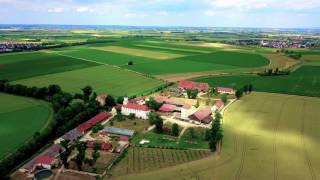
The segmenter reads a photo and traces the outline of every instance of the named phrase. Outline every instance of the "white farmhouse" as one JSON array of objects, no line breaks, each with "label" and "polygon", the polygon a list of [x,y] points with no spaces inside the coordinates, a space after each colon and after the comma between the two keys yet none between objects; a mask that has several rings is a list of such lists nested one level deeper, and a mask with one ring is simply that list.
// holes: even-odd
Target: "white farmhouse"
[{"label": "white farmhouse", "polygon": [[124,99],[123,104],[121,108],[121,112],[122,114],[127,116],[134,113],[135,117],[143,119],[147,119],[150,112],[149,108],[145,105],[140,105],[135,103],[129,102],[127,97],[125,98]]}]

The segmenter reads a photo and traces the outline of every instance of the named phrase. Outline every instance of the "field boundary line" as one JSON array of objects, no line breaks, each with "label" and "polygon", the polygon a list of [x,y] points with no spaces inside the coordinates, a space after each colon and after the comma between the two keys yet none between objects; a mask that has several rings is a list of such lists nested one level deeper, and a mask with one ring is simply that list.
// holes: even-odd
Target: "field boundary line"
[{"label": "field boundary line", "polygon": [[304,155],[304,158],[308,166],[308,167],[311,177],[312,180],[316,180],[317,179],[315,174],[314,169],[312,165],[311,161],[306,148],[305,137],[305,116],[304,116],[306,109],[306,101],[304,97],[303,102],[304,100],[302,110],[301,116],[302,114],[301,121],[301,132],[300,130],[301,138],[301,142]]}]

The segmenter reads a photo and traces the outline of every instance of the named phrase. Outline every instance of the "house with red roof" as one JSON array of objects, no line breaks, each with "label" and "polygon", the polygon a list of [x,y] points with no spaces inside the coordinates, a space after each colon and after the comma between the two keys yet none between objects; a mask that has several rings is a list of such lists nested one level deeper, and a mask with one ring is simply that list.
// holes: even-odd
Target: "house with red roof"
[{"label": "house with red roof", "polygon": [[40,167],[41,168],[51,169],[54,164],[56,163],[56,159],[54,157],[50,156],[40,156],[36,159],[35,164],[36,167],[33,168],[39,167],[38,168]]},{"label": "house with red roof", "polygon": [[191,81],[183,80],[179,81],[179,85],[178,83],[179,88],[186,90],[193,89],[198,89],[196,90],[201,91],[205,92],[208,91],[210,87],[209,86],[207,83],[199,83]]},{"label": "house with red roof", "polygon": [[211,115],[212,115],[212,113],[211,108],[207,107],[208,108],[203,108],[197,111],[193,114],[189,116],[190,119],[196,121],[201,122],[199,123],[209,124],[212,120],[213,119]]},{"label": "house with red roof", "polygon": [[225,94],[234,95],[235,94],[235,90],[231,88],[221,87],[217,87],[215,88],[217,92],[221,94]]},{"label": "house with red roof", "polygon": [[171,112],[175,111],[176,107],[176,106],[169,104],[163,104],[160,108],[159,110],[163,112]]},{"label": "house with red roof", "polygon": [[124,100],[123,104],[121,108],[121,113],[124,115],[129,116],[130,114],[134,114],[136,118],[147,119],[150,112],[150,110],[146,105],[142,105],[131,102],[129,102],[127,96]]},{"label": "house with red roof", "polygon": [[84,123],[78,126],[77,129],[79,131],[82,133],[84,133],[91,129],[94,126],[102,122],[108,118],[112,116],[112,114],[108,112],[104,112],[106,111],[102,112],[92,118]]},{"label": "house with red roof", "polygon": [[225,105],[223,101],[221,100],[217,100],[212,108],[212,112],[216,112],[219,111],[223,109]]},{"label": "house with red roof", "polygon": [[[110,151],[114,150],[112,148],[112,144],[109,142],[101,142],[100,145],[100,149],[104,151]],[[92,148],[90,149],[94,148],[95,144],[99,143],[100,142],[93,141],[89,141],[86,143],[86,147],[88,148]]]}]

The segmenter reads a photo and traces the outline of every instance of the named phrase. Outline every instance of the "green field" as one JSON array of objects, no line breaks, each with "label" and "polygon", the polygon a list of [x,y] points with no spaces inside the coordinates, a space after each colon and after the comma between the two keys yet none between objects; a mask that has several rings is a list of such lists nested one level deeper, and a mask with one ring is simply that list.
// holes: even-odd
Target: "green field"
[{"label": "green field", "polygon": [[116,96],[130,95],[134,95],[148,92],[164,84],[163,82],[155,79],[149,78],[139,74],[127,70],[105,65],[101,65],[94,67],[86,68],[65,72],[46,75],[15,81],[14,83],[24,84],[30,86],[35,86],[40,87],[47,86],[51,84],[56,84],[60,85],[62,89],[68,92],[81,92],[81,89],[87,85],[92,86],[96,93],[107,93]]},{"label": "green field", "polygon": [[209,83],[212,86],[223,86],[235,88],[241,88],[245,85],[250,83],[254,85],[253,86],[255,91],[268,92],[277,93],[292,94],[296,95],[313,96],[320,96],[320,75],[319,77],[320,71],[320,66],[302,66],[297,70],[287,76],[264,76],[264,77],[253,75],[244,75],[230,76],[208,77],[200,78],[196,79],[196,81]]},{"label": "green field", "polygon": [[93,66],[98,65],[95,63],[78,60],[73,58],[67,57],[51,54],[39,52],[33,52],[29,53],[17,53],[5,55],[0,55],[0,79],[14,80],[32,77],[41,75],[54,73],[61,72]]},{"label": "green field", "polygon": [[259,179],[263,180],[276,179],[320,179],[320,155],[318,151],[320,147],[318,140],[320,136],[319,132],[320,124],[318,120],[320,116],[320,101],[318,98],[262,93],[253,93],[232,104],[227,110],[223,119],[224,135],[222,150],[221,155],[216,155],[200,160],[175,166],[123,177],[118,179],[240,179]]},{"label": "green field", "polygon": [[[225,51],[221,48],[198,47],[187,45],[179,45],[161,41],[152,41],[152,43],[147,40],[129,40],[112,43],[92,45],[79,47],[58,49],[51,52],[72,57],[93,61],[104,64],[115,65],[142,73],[154,75],[165,74],[171,74],[192,72],[213,71],[221,71],[246,68],[255,68],[265,66],[269,64],[269,60],[258,54],[243,52]],[[127,65],[129,61],[133,62],[132,66]]]},{"label": "green field", "polygon": [[144,139],[146,139],[150,141],[151,142],[143,146],[149,147],[148,146],[156,147],[173,148],[177,148],[198,149],[209,149],[208,142],[204,140],[204,130],[195,129],[196,132],[193,139],[190,139],[188,133],[189,129],[186,130],[184,134],[180,138],[173,136],[163,134],[159,134],[151,132],[143,133],[137,135],[132,139],[132,143],[135,145],[139,146],[139,142]]},{"label": "green field", "polygon": [[34,100],[27,98],[8,95],[0,93],[0,97],[1,101],[0,108],[0,159],[9,154],[13,152],[20,146],[28,141],[32,137],[35,132],[43,130],[49,121],[51,117],[51,110],[48,104],[44,102]]}]

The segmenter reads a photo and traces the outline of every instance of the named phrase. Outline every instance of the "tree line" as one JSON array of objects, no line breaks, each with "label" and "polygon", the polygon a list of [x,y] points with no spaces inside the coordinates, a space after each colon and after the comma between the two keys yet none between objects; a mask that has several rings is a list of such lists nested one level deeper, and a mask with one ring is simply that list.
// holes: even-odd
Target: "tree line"
[{"label": "tree line", "polygon": [[106,105],[103,107],[95,100],[97,95],[93,91],[92,87],[87,86],[82,89],[82,93],[72,94],[65,92],[57,85],[50,85],[47,87],[30,87],[19,84],[11,84],[6,80],[0,80],[0,92],[22,96],[43,100],[44,100],[50,103],[54,112],[53,119],[46,129],[43,131],[34,133],[33,138],[28,142],[20,147],[16,151],[0,161],[0,177],[5,177],[18,165],[25,160],[29,158],[46,144],[58,137],[59,137],[75,127],[91,118],[103,110],[108,109],[115,104],[114,99],[109,95]]}]

